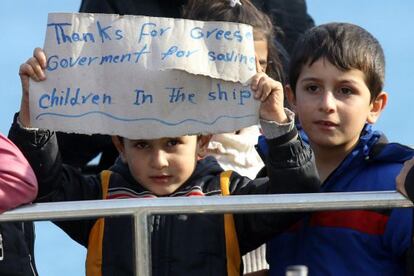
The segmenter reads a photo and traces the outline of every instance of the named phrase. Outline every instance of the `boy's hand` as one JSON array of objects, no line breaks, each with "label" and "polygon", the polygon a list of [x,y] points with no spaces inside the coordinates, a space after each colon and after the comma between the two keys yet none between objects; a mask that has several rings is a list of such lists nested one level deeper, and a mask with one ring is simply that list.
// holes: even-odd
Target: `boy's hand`
[{"label": "boy's hand", "polygon": [[260,110],[259,109],[260,118],[266,120],[270,121],[274,121],[278,123],[284,123],[288,122],[288,118],[284,110],[284,99],[283,88],[281,83],[271,78],[265,73],[263,71],[257,58],[256,59],[256,67],[258,71],[256,75],[252,77],[251,84],[251,88],[254,93],[254,98],[261,101]]},{"label": "boy's hand", "polygon": [[[404,166],[397,177],[396,178],[396,187],[399,192],[405,196],[407,196],[407,193],[405,187],[405,181],[408,173],[413,166],[414,164],[414,158],[412,158],[404,163]],[[414,183],[411,184],[414,185]]]},{"label": "boy's hand", "polygon": [[29,79],[31,78],[35,81],[42,81],[46,79],[44,71],[46,67],[46,56],[44,52],[41,48],[36,48],[33,53],[33,56],[20,66],[19,75],[21,80],[22,90],[22,96],[20,110],[19,115],[19,119],[21,124],[26,127],[30,127],[29,99]]}]

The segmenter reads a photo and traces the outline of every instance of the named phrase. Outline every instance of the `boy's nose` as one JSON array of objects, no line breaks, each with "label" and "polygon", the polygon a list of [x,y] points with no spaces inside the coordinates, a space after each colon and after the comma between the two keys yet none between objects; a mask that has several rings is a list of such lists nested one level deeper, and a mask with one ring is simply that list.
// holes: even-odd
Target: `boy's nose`
[{"label": "boy's nose", "polygon": [[154,150],[152,154],[151,160],[151,164],[150,164],[153,168],[160,169],[168,166],[168,161],[167,154],[165,151],[161,150]]},{"label": "boy's nose", "polygon": [[319,106],[319,110],[323,112],[330,113],[334,111],[335,110],[336,102],[335,97],[332,92],[328,91],[327,91],[321,95]]}]

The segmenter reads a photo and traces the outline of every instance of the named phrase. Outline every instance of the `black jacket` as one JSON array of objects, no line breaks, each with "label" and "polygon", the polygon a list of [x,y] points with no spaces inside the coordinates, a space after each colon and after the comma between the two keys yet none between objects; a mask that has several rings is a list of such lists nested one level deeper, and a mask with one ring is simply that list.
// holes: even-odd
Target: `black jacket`
[{"label": "black jacket", "polygon": [[30,276],[37,275],[37,273],[34,261],[34,224],[31,222],[5,222],[0,224],[0,276]]},{"label": "black jacket", "polygon": [[407,192],[407,194],[410,200],[414,202],[414,167],[410,169],[406,177],[404,185]]},{"label": "black jacket", "polygon": [[[226,275],[226,257],[223,226],[223,215],[161,215],[153,216],[151,224],[153,275]],[[55,134],[45,130],[30,132],[20,128],[17,124],[13,124],[9,135],[12,141],[21,148],[32,166],[39,180],[39,201],[66,201],[94,199],[102,198],[102,188],[100,175],[85,177],[78,170],[61,164]],[[285,143],[295,133],[290,133],[269,142],[270,154],[267,163],[269,178],[251,180],[234,172],[230,180],[230,191],[232,195],[282,193],[315,192],[319,190],[319,181],[313,160],[312,152],[299,140]],[[103,238],[102,267],[102,275],[133,275],[132,234],[132,222],[130,218],[105,218],[105,229]],[[241,255],[252,250],[267,240],[273,235],[285,229],[298,219],[298,214],[238,214],[234,215]],[[199,162],[192,176],[172,196],[184,196],[196,191],[206,196],[220,195],[219,175],[222,170],[214,158],[207,158]],[[146,197],[152,195],[132,178],[126,166],[118,161],[113,168],[107,198],[112,198],[121,192],[128,197]],[[57,222],[60,227],[74,239],[85,246],[90,245],[90,234],[94,225],[100,224],[97,220]]]}]

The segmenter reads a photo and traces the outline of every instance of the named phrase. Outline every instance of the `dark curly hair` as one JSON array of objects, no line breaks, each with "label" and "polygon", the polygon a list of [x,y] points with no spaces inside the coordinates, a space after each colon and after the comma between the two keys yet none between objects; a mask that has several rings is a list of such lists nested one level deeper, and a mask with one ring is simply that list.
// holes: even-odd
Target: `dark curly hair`
[{"label": "dark curly hair", "polygon": [[242,23],[253,26],[254,40],[266,40],[268,44],[268,64],[265,72],[271,77],[276,80],[283,82],[284,78],[282,66],[274,41],[276,33],[271,20],[268,16],[259,10],[248,0],[240,0],[241,5],[237,4],[233,7],[230,4],[230,0],[189,0],[187,4],[183,8],[182,14],[183,18],[204,21],[220,21]]}]

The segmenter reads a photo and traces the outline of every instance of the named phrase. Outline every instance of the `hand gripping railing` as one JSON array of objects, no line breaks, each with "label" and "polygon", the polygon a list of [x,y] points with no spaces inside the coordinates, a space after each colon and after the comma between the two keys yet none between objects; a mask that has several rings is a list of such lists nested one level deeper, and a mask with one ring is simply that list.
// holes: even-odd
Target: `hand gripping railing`
[{"label": "hand gripping railing", "polygon": [[305,194],[253,195],[222,197],[218,196],[200,197],[187,197],[144,199],[124,199],[44,203],[28,205],[0,214],[0,221],[45,220],[63,220],[126,215],[133,215],[135,237],[134,241],[135,259],[135,275],[150,275],[151,262],[150,239],[148,224],[149,217],[154,214],[225,213],[280,212],[327,210],[344,209],[369,209],[380,208],[413,207],[412,203],[397,192],[390,191],[382,192],[325,193]]}]

